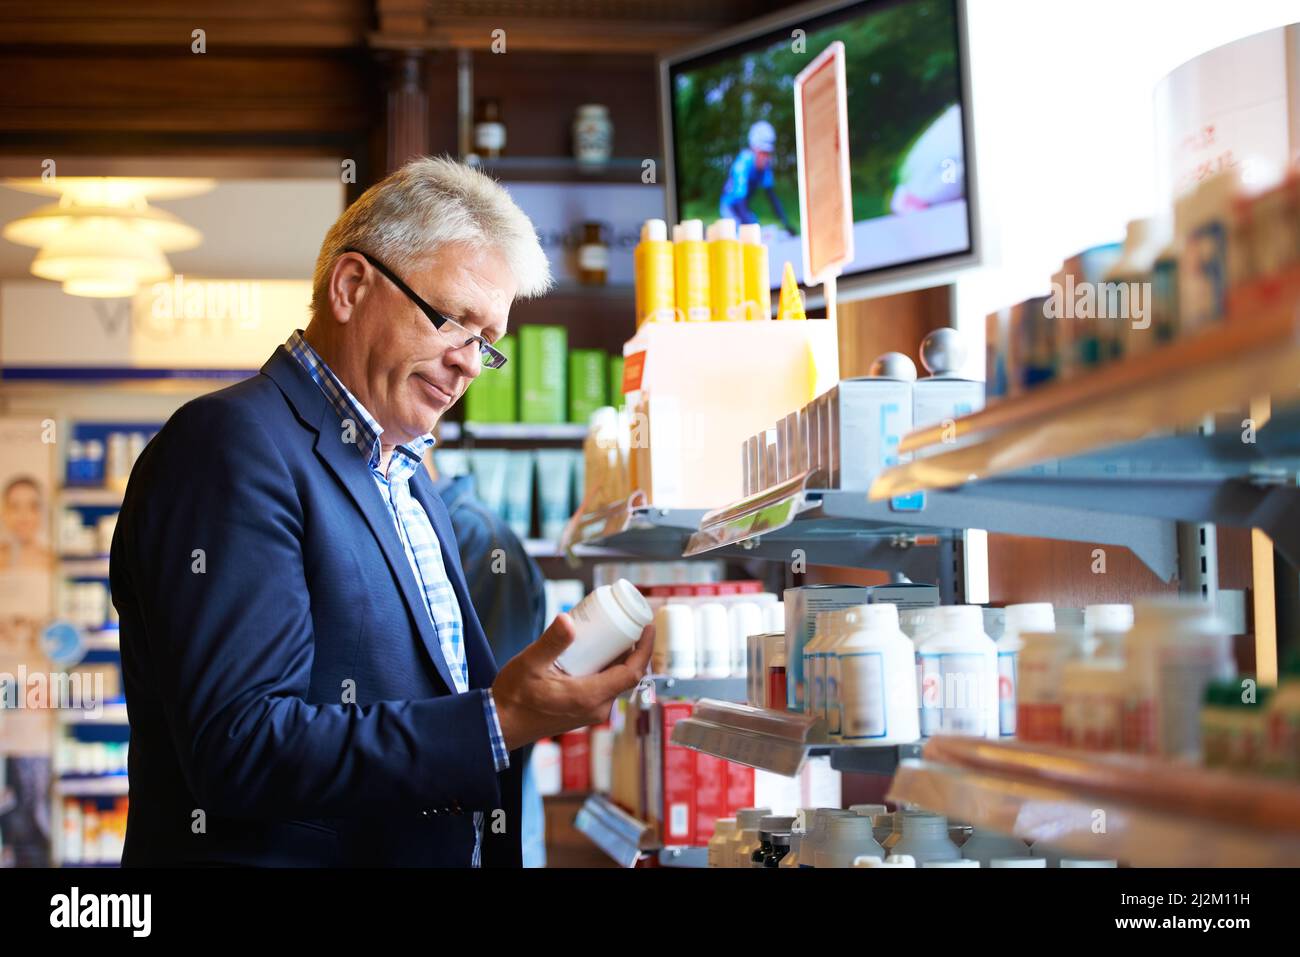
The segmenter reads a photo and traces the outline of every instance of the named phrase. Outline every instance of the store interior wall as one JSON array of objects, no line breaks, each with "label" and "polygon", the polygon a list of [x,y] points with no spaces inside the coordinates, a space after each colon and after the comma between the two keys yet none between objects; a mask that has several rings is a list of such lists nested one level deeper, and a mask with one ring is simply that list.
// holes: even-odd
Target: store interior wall
[{"label": "store interior wall", "polygon": [[1206,0],[968,0],[968,15],[976,158],[985,266],[960,273],[956,281],[955,323],[974,345],[965,373],[983,377],[983,323],[988,311],[1045,292],[1049,278],[1066,256],[1096,243],[1122,239],[1126,222],[1166,206],[1158,191],[1155,89],[1160,80],[1184,62],[1208,50],[1300,19],[1300,6],[1292,0],[1253,0],[1236,3]]}]

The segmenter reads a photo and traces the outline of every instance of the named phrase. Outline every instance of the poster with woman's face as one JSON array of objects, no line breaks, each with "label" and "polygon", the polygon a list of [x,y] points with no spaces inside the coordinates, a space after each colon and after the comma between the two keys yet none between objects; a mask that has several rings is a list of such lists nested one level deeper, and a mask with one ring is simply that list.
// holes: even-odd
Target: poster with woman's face
[{"label": "poster with woman's face", "polygon": [[[16,619],[35,620],[41,628],[51,618],[55,555],[51,543],[52,501],[55,494],[54,441],[56,436],[53,420],[34,417],[10,418],[0,418],[0,623],[8,623]],[[5,636],[0,635],[0,651]]]}]

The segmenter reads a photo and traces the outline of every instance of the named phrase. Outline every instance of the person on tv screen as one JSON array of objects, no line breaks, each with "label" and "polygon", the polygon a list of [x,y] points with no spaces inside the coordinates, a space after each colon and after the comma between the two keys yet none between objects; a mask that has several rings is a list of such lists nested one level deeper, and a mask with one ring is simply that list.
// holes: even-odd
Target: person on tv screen
[{"label": "person on tv screen", "polygon": [[750,206],[750,197],[760,188],[765,192],[773,211],[787,233],[794,235],[794,230],[775,191],[772,163],[776,142],[776,132],[772,124],[764,119],[751,125],[748,136],[748,147],[740,151],[732,162],[720,200],[720,217],[733,219],[739,224],[758,224],[759,219]]}]

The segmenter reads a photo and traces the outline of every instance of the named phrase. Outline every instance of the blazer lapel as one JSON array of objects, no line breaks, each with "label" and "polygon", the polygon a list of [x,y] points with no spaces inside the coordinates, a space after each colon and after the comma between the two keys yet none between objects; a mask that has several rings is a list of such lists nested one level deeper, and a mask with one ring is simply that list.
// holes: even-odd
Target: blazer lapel
[{"label": "blazer lapel", "polygon": [[449,691],[454,693],[455,686],[424,602],[420,594],[393,520],[380,495],[371,472],[354,444],[344,442],[341,422],[317,384],[281,346],[261,370],[278,384],[301,418],[317,431],[315,451],[346,491],[361,512],[379,544],[402,595],[421,640],[437,672]]},{"label": "blazer lapel", "polygon": [[489,687],[497,673],[497,665],[469,596],[468,588],[447,510],[434,489],[426,471],[421,467],[412,478],[410,484],[413,495],[424,509],[429,518],[442,550],[444,565],[461,609],[466,658],[469,671],[469,687],[474,688]]},{"label": "blazer lapel", "polygon": [[401,592],[424,645],[449,691],[455,692],[455,685],[425,604],[421,596],[393,519],[382,499],[369,468],[361,457],[356,446],[343,441],[341,425],[335,412],[327,403],[320,424],[315,450],[334,474],[359,508],[379,543],[390,568],[399,584]]}]

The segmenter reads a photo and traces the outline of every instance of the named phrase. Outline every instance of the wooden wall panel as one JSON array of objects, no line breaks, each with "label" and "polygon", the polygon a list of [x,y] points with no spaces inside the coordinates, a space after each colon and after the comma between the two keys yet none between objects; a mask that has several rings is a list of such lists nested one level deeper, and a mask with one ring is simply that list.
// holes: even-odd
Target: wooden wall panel
[{"label": "wooden wall panel", "polygon": [[918,355],[919,344],[927,333],[950,323],[950,294],[947,285],[893,295],[844,303],[839,306],[840,378],[866,375],[874,359],[883,352],[894,351],[906,354],[917,364],[919,373],[924,374]]}]

